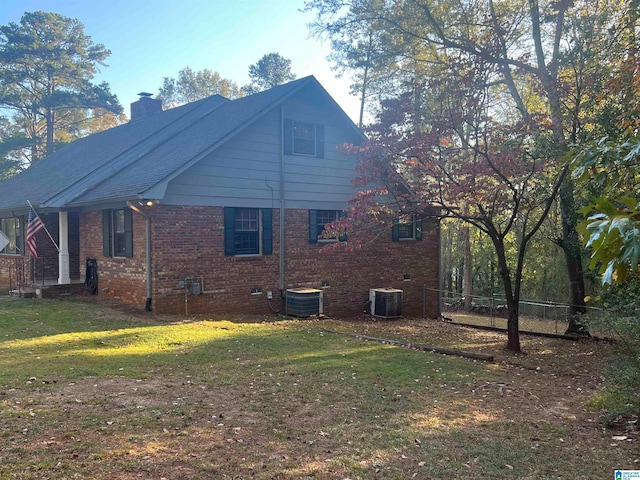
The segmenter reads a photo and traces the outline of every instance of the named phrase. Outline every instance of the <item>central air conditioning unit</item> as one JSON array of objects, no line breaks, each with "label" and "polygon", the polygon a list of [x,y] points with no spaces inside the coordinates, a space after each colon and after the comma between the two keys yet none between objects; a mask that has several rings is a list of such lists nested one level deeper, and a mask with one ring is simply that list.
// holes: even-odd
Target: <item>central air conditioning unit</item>
[{"label": "central air conditioning unit", "polygon": [[314,315],[319,315],[323,313],[323,291],[321,290],[308,288],[298,288],[294,289],[287,289],[286,294],[285,314],[298,317],[308,317]]},{"label": "central air conditioning unit", "polygon": [[371,309],[371,314],[374,316],[384,318],[397,318],[402,316],[402,307],[403,291],[398,289],[386,288],[369,289],[369,298]]}]

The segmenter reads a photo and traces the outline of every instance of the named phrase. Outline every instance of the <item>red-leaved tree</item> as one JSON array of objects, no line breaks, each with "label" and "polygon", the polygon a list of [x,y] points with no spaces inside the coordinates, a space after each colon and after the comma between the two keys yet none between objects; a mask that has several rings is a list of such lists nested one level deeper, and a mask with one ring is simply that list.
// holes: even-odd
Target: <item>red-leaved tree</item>
[{"label": "red-leaved tree", "polygon": [[358,157],[358,175],[356,186],[363,190],[352,202],[353,208],[349,215],[347,228],[355,230],[377,223],[387,215],[427,215],[437,211],[440,217],[459,219],[480,229],[488,235],[494,245],[508,308],[508,334],[507,349],[516,352],[520,351],[518,307],[525,254],[528,243],[543,223],[556,197],[567,170],[566,166],[553,163],[539,150],[544,142],[544,120],[532,117],[528,123],[501,117],[498,104],[489,102],[488,68],[463,59],[451,60],[448,75],[423,86],[420,102],[416,102],[415,93],[384,102],[378,121],[368,130],[370,141],[359,147],[351,147],[350,152]]}]

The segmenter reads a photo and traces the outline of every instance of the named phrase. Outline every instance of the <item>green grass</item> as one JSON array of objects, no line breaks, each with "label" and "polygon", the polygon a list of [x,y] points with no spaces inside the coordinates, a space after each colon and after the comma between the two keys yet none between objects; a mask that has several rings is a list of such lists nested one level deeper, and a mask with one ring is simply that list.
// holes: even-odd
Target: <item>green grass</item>
[{"label": "green grass", "polygon": [[[365,324],[285,319],[246,323],[224,319],[157,319],[153,316],[127,317],[98,304],[36,300],[0,301],[0,479],[79,478],[349,478],[353,479],[458,478],[602,478],[631,454],[623,446],[609,452],[597,429],[586,441],[575,434],[587,428],[569,421],[526,416],[534,398],[525,394],[532,382],[544,381],[533,373],[528,381],[495,365],[432,354],[329,333],[324,328],[361,329]],[[377,323],[377,335],[398,339],[397,323]],[[433,344],[429,331],[421,326],[411,341]],[[523,381],[511,398],[494,386]],[[575,453],[596,446],[600,453],[586,458]],[[559,395],[550,393],[548,398],[535,400],[536,404],[556,403]],[[566,390],[565,378],[551,377],[555,388]],[[471,343],[456,330],[456,340],[460,345]]]},{"label": "green grass", "polygon": [[[164,368],[186,368],[195,373],[206,374],[214,363],[219,376],[230,381],[237,376],[238,370],[252,371],[255,364],[260,364],[263,370],[296,370],[321,377],[357,377],[361,381],[373,381],[382,374],[399,386],[412,379],[424,364],[424,355],[384,345],[339,337],[327,337],[319,324],[290,320],[261,323],[236,323],[226,320],[179,321],[168,323],[123,320],[106,317],[92,305],[42,301],[35,303],[0,303],[4,341],[0,340],[0,384],[7,386],[16,385],[30,377],[42,378],[56,376],[69,380],[89,376],[103,377],[118,376],[145,378]],[[476,369],[472,363],[436,356],[428,362],[436,362],[437,367],[456,365],[456,373],[443,372],[432,378],[442,380],[462,371],[468,372]]]}]

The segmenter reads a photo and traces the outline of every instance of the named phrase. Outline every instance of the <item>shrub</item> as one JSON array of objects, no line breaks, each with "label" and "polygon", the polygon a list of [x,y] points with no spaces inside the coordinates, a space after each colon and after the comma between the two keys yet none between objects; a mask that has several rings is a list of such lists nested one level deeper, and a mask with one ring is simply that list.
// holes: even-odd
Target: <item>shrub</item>
[{"label": "shrub", "polygon": [[599,300],[603,309],[599,318],[591,322],[601,331],[616,339],[614,348],[615,358],[607,367],[604,391],[596,398],[592,399],[592,405],[608,410],[603,421],[610,424],[617,419],[631,415],[636,416],[640,413],[640,275],[636,271],[628,277],[625,283],[606,287]]}]

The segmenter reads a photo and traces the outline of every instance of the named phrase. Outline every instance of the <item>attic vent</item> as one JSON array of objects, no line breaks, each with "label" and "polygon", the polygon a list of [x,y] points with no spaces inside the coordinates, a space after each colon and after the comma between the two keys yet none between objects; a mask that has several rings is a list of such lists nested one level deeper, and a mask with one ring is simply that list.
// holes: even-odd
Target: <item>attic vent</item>
[{"label": "attic vent", "polygon": [[141,92],[137,94],[140,96],[139,100],[131,104],[131,122],[152,116],[163,111],[162,106],[162,101],[159,99],[155,99],[151,98],[152,94],[145,92]]},{"label": "attic vent", "polygon": [[371,314],[378,317],[387,318],[399,318],[402,314],[402,305],[403,291],[401,290],[389,288],[379,288],[377,289],[370,289],[369,297],[371,308]]},{"label": "attic vent", "polygon": [[312,315],[318,315],[323,313],[323,290],[304,288],[299,288],[297,289],[288,289],[286,292],[286,314],[298,317],[308,317]]}]

